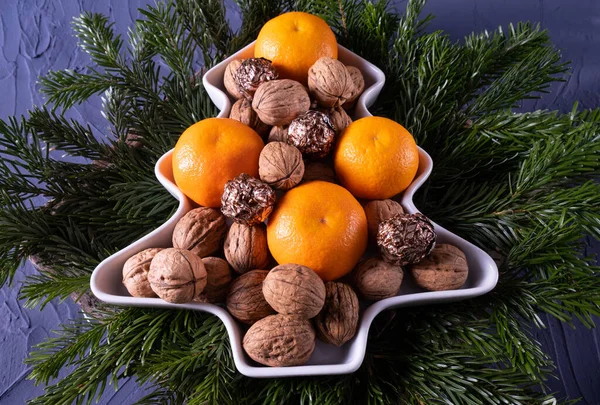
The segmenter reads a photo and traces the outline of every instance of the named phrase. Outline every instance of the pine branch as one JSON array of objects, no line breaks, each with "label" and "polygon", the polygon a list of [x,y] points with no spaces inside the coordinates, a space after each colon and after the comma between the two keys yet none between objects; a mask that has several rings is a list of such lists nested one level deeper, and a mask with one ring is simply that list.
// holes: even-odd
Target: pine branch
[{"label": "pine branch", "polygon": [[48,102],[60,107],[67,109],[76,104],[82,103],[94,95],[107,90],[119,84],[119,79],[108,74],[102,74],[92,69],[90,73],[81,73],[70,70],[54,71],[50,72],[45,76],[40,78],[41,92],[48,96]]},{"label": "pine branch", "polygon": [[108,71],[112,70],[119,71],[124,62],[121,53],[123,42],[120,35],[114,35],[113,23],[110,23],[107,17],[100,14],[96,14],[85,12],[79,17],[73,19],[73,26],[76,36],[79,40],[79,45],[85,52],[89,54],[94,63],[101,66]]},{"label": "pine branch", "polygon": [[[30,309],[38,307],[42,310],[52,300],[58,298],[62,302],[68,298],[74,293],[81,295],[89,289],[89,283],[90,279],[89,275],[80,276],[74,275],[70,275],[68,271],[64,271],[59,276],[47,274],[48,272],[38,275],[26,277],[26,284],[20,291],[20,299],[27,299],[25,306]],[[57,266],[53,266],[53,271]]]},{"label": "pine branch", "polygon": [[94,160],[98,160],[104,158],[109,154],[110,150],[108,146],[98,141],[89,126],[85,127],[74,120],[68,120],[46,109],[34,108],[29,117],[28,123],[37,134],[40,140],[44,142],[52,148],[55,148],[66,152],[73,156],[79,156]]},{"label": "pine branch", "polygon": [[142,20],[140,28],[144,31],[144,38],[146,43],[155,54],[160,55],[161,59],[170,69],[173,74],[182,78],[188,78],[193,74],[194,56],[197,45],[192,35],[186,35],[186,29],[179,20],[179,16],[174,12],[175,6],[172,2],[167,3],[157,3],[155,7],[151,6],[146,10],[141,11],[146,20]]},{"label": "pine branch", "polygon": [[283,1],[279,0],[236,0],[236,4],[238,5],[243,16],[241,28],[232,39],[230,44],[228,53],[231,54],[240,49],[244,46],[251,42],[256,38],[261,27],[270,19],[280,14],[284,9]]},{"label": "pine branch", "polygon": [[[196,345],[206,344],[207,335],[201,336],[197,332],[205,330],[203,325],[210,316],[188,311],[160,311],[144,309],[130,308],[106,317],[101,324],[95,321],[80,334],[78,323],[63,327],[59,337],[38,347],[39,351],[33,354],[30,362],[33,366],[32,376],[47,381],[57,375],[61,367],[72,365],[76,367],[71,374],[57,383],[46,387],[44,395],[30,402],[30,404],[60,404],[83,403],[90,404],[102,395],[108,379],[116,386],[119,380],[137,372],[141,374],[149,355],[159,349],[163,344],[184,345],[189,341],[187,336],[198,334]],[[102,331],[108,334],[99,344],[98,339]],[[198,383],[193,374],[186,374],[187,378],[192,378]],[[211,354],[210,351],[202,356]],[[219,323],[218,327],[223,328]]]},{"label": "pine branch", "polygon": [[25,361],[26,363],[34,366],[28,378],[36,381],[36,384],[43,384],[47,385],[52,379],[56,379],[60,370],[67,365],[73,364],[76,359],[85,357],[91,348],[94,348],[100,345],[106,332],[105,325],[96,320],[83,318],[78,320],[72,320],[69,324],[63,325],[60,330],[53,332],[58,336],[49,339],[37,345],[35,349]]},{"label": "pine branch", "polygon": [[[511,35],[506,39],[500,30],[490,36],[486,35],[469,38],[467,45],[453,44],[440,32],[419,35],[413,21],[401,20],[386,69],[386,76],[391,79],[385,85],[383,100],[389,100],[388,104],[381,103],[377,110],[386,115],[395,110],[393,118],[404,124],[426,150],[436,157],[438,148],[448,142],[459,140],[446,134],[462,129],[470,116],[476,116],[483,104],[490,111],[512,106],[515,102],[545,88],[546,84],[564,71],[564,65],[558,64],[558,53],[550,46],[547,34],[528,24],[519,24],[516,30],[511,28]],[[535,70],[536,81],[527,81],[528,88],[518,83],[522,78],[531,77]],[[473,106],[465,108],[476,95],[476,100]],[[408,42],[407,35],[417,35],[414,40]]]},{"label": "pine branch", "polygon": [[210,67],[215,63],[225,58],[232,50],[230,47],[231,40],[233,35],[227,22],[225,14],[224,2],[211,0],[200,3],[192,0],[181,0],[175,3],[175,11],[181,22],[182,27],[188,32],[189,37],[194,43],[196,47],[202,50],[203,60],[204,67]]},{"label": "pine branch", "polygon": [[[31,378],[47,385],[65,367],[74,368],[68,377],[52,384],[34,404],[89,403],[100,396],[108,381],[115,385],[127,375],[155,385],[155,391],[139,403],[230,403],[409,404],[540,403],[554,399],[542,390],[554,366],[524,323],[544,327],[537,313],[545,312],[566,323],[578,318],[589,327],[600,312],[600,270],[582,252],[581,235],[600,236],[598,169],[600,110],[579,112],[576,105],[570,114],[542,111],[515,115],[510,108],[526,97],[538,97],[550,82],[560,80],[565,69],[546,33],[530,23],[470,36],[462,43],[453,43],[441,32],[425,32],[431,17],[420,18],[425,1],[410,0],[403,16],[391,12],[388,3],[314,0],[239,2],[244,19],[240,31],[234,34],[227,24],[221,2],[179,1],[148,8],[129,34],[127,45],[115,32],[105,16],[86,13],[74,22],[81,47],[91,55],[93,65],[84,72],[52,72],[40,82],[54,108],[67,108],[101,92],[104,115],[111,128],[107,143],[97,141],[89,128],[44,108],[35,110],[28,118],[0,121],[0,184],[0,285],[11,278],[19,262],[35,254],[41,273],[29,279],[21,292],[30,305],[45,305],[50,299],[83,292],[91,271],[100,260],[156,227],[172,214],[177,202],[156,182],[152,171],[157,158],[172,147],[184,128],[217,112],[199,81],[202,61],[208,67],[252,40],[264,22],[284,10],[300,9],[320,15],[328,21],[342,44],[383,68],[388,79],[375,111],[401,122],[433,157],[436,167],[429,182],[419,195],[417,205],[436,221],[501,257],[499,286],[489,294],[464,302],[386,312],[374,321],[363,367],[353,375],[309,378],[249,380],[235,372],[224,326],[212,316],[185,311],[168,311],[133,308],[107,311],[104,319],[66,324],[56,338],[41,344],[28,360],[33,367]],[[64,163],[53,159],[52,148],[94,160],[91,164]],[[52,197],[43,208],[34,209],[30,202],[39,197]]]},{"label": "pine branch", "polygon": [[176,392],[170,391],[164,388],[157,387],[156,391],[153,392],[145,396],[132,405],[163,405],[167,404],[172,405],[184,405],[185,403],[184,399],[178,396]]}]

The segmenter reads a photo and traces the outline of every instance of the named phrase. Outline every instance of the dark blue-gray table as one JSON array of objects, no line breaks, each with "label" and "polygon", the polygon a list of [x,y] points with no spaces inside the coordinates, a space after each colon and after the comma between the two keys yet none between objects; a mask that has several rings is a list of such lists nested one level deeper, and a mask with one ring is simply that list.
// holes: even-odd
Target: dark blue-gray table
[{"label": "dark blue-gray table", "polygon": [[[139,15],[137,9],[154,0],[0,0],[0,118],[23,114],[34,105],[43,104],[36,82],[37,77],[51,69],[77,69],[86,66],[89,60],[77,47],[70,28],[70,20],[84,11],[100,12],[110,16],[118,32],[126,35],[127,29]],[[541,100],[525,103],[523,109],[556,109],[567,112],[578,99],[582,108],[594,108],[600,105],[600,0],[430,0],[426,11],[437,15],[431,27],[446,31],[452,39],[459,40],[472,31],[492,30],[500,25],[507,27],[508,23],[524,20],[537,21],[549,31],[556,46],[562,50],[565,59],[572,61],[572,73],[567,82],[554,86],[551,94]],[[25,379],[30,369],[22,363],[32,346],[46,339],[61,322],[77,315],[78,307],[71,302],[53,302],[42,311],[24,309],[17,297],[19,288],[25,276],[34,272],[28,264],[17,275],[12,289],[5,287],[0,292],[0,405],[22,404],[26,400],[42,393],[44,387],[34,387],[33,382]],[[546,317],[542,317],[548,328],[535,334],[557,364],[560,381],[552,380],[548,383],[558,397],[582,398],[585,404],[600,405],[600,331],[586,329],[580,325],[575,330]],[[107,388],[100,404],[131,404],[145,393],[134,381],[126,381],[117,392]],[[89,103],[75,108],[71,116],[87,122],[101,133],[105,133],[105,123],[100,114],[99,97]],[[231,10],[229,17],[233,24],[239,24],[239,14]],[[396,0],[395,7],[403,11],[405,2]],[[597,242],[588,253],[600,251]]]}]

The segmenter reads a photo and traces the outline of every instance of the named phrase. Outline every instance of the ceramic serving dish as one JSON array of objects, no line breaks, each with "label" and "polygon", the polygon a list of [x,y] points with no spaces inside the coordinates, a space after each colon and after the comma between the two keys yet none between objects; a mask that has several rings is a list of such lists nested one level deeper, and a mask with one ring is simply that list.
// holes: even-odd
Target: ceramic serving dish
[{"label": "ceramic serving dish", "polygon": [[[233,356],[237,369],[246,376],[267,378],[299,376],[345,374],[353,372],[359,368],[364,358],[370,325],[378,314],[387,309],[462,300],[484,294],[493,289],[497,282],[498,274],[497,268],[492,258],[479,248],[435,224],[438,243],[448,243],[459,247],[465,254],[468,262],[469,272],[467,281],[461,289],[441,292],[427,292],[414,285],[409,277],[405,277],[401,290],[397,296],[372,303],[361,315],[356,336],[341,347],[323,343],[318,340],[313,354],[307,365],[275,368],[258,365],[243,352],[242,340],[246,327],[239,323],[221,306],[203,303],[172,304],[157,298],[138,298],[130,296],[122,283],[122,266],[128,258],[146,248],[171,246],[171,236],[176,223],[186,213],[193,208],[192,202],[175,186],[172,171],[172,150],[161,157],[154,168],[158,180],[179,202],[179,207],[174,215],[154,231],[101,262],[91,276],[91,289],[100,300],[116,305],[184,309],[208,312],[218,316],[223,322],[229,334]],[[355,106],[354,119],[369,115],[368,107],[372,105],[383,87],[385,80],[383,72],[372,64],[346,49],[340,45],[338,59],[347,65],[355,66],[361,70],[365,79],[365,89]],[[233,59],[253,57],[253,43],[208,71],[203,78],[203,83],[214,104],[220,109],[219,117],[228,117],[231,101],[224,90],[223,75],[227,64]],[[407,213],[419,212],[413,202],[413,195],[426,180],[432,171],[432,160],[426,152],[419,148],[419,168],[415,179],[398,199]]]}]

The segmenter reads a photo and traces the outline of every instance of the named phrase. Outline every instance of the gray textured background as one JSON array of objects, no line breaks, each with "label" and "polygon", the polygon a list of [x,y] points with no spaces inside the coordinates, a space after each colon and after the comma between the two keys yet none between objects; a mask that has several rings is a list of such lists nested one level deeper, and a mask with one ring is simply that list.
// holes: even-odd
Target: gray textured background
[{"label": "gray textured background", "polygon": [[[119,0],[103,1],[81,0],[0,0],[0,118],[24,114],[34,105],[43,103],[36,81],[38,76],[50,70],[69,68],[77,70],[85,67],[89,60],[77,47],[70,28],[70,20],[84,11],[100,12],[110,16],[117,31],[124,34],[139,15],[137,9],[155,1],[137,0]],[[583,108],[594,108],[600,105],[600,0],[430,0],[425,11],[437,15],[430,28],[445,30],[452,39],[458,40],[472,31],[492,30],[501,25],[506,28],[508,23],[527,20],[540,22],[549,31],[556,46],[561,49],[565,60],[572,60],[572,71],[566,82],[555,85],[551,93],[542,99],[525,103],[523,109],[556,109],[567,112],[577,100]],[[43,392],[43,387],[36,387],[26,378],[30,369],[22,363],[32,346],[44,340],[62,321],[77,315],[78,307],[71,302],[53,302],[42,311],[24,309],[17,297],[22,280],[33,271],[28,264],[17,274],[13,287],[0,289],[0,405],[19,404]],[[582,398],[582,403],[600,405],[600,331],[588,330],[579,324],[574,329],[542,316],[549,328],[535,333],[557,365],[558,380],[548,382],[559,398]],[[131,404],[146,392],[133,381],[126,381],[116,392],[108,388],[100,404]],[[105,124],[99,112],[100,102],[96,97],[89,103],[75,108],[70,115],[88,123],[100,133],[105,133]],[[229,6],[229,17],[235,27],[239,24],[239,14]],[[396,9],[403,10],[405,1],[395,1]],[[588,252],[600,252],[596,242]]]}]

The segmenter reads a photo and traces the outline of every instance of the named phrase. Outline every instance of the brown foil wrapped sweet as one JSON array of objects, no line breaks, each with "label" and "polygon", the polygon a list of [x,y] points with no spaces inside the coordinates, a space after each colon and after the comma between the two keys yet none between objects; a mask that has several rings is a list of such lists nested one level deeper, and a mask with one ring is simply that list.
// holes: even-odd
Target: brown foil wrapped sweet
[{"label": "brown foil wrapped sweet", "polygon": [[304,156],[315,158],[322,158],[328,155],[332,148],[335,140],[335,129],[328,116],[322,112],[310,110],[291,122],[288,129],[288,143],[294,146],[300,150]]},{"label": "brown foil wrapped sweet", "polygon": [[279,78],[278,74],[272,65],[270,61],[264,58],[248,58],[250,59],[245,59],[235,71],[234,78],[238,90],[241,95],[247,99],[252,100],[255,92],[262,83]]},{"label": "brown foil wrapped sweet", "polygon": [[238,223],[252,226],[263,222],[269,215],[273,209],[275,203],[276,197],[274,190],[269,186],[263,182],[249,175],[243,173],[226,183],[221,200],[221,210],[223,214]]},{"label": "brown foil wrapped sweet", "polygon": [[420,213],[414,214],[399,214],[391,218],[380,223],[377,238],[377,243],[384,260],[390,263],[402,266],[409,264],[417,263],[430,253],[435,245],[436,236],[433,225],[429,219]]}]

